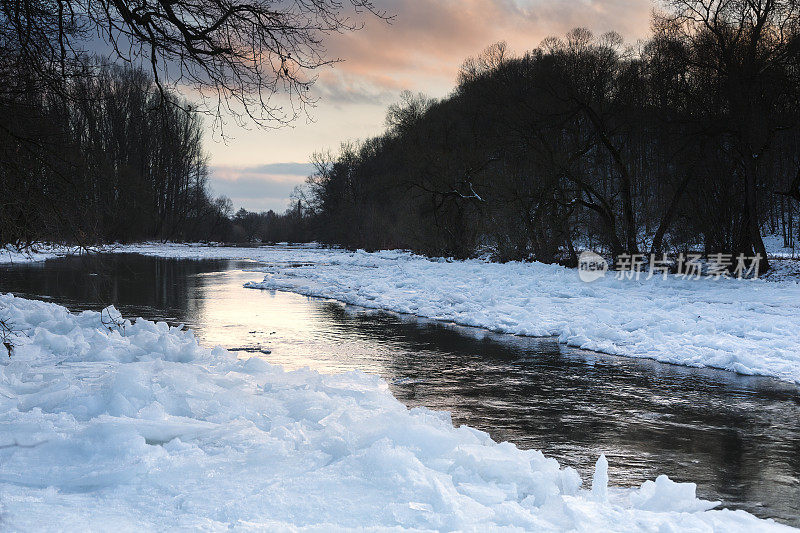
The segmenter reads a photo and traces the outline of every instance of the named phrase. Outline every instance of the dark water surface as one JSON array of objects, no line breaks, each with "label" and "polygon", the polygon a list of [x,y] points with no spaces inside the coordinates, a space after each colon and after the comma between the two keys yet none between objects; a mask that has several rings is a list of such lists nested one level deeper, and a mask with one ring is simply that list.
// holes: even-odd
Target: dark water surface
[{"label": "dark water surface", "polygon": [[310,367],[325,373],[356,369],[379,374],[389,381],[394,394],[408,405],[451,411],[455,423],[465,423],[489,432],[496,440],[509,440],[525,448],[535,448],[577,469],[588,482],[598,454],[606,453],[612,484],[634,486],[663,473],[675,480],[697,482],[699,497],[724,501],[723,505],[800,526],[800,387],[774,380],[602,355],[559,346],[554,340],[503,335],[390,313],[378,312],[290,293],[243,289],[243,282],[263,279],[261,273],[244,271],[258,264],[223,260],[172,260],[121,254],[90,258],[68,258],[27,265],[0,265],[0,291],[54,301],[75,310],[99,309],[113,302],[125,315],[185,324],[194,329],[203,344],[250,352],[288,368]]}]

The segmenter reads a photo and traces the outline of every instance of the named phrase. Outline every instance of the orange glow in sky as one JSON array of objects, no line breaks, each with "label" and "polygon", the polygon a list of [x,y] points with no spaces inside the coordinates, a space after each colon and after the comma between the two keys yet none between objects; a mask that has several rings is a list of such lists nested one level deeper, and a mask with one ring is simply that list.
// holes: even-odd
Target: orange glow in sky
[{"label": "orange glow in sky", "polygon": [[[511,52],[518,53],[534,48],[548,35],[561,36],[574,27],[586,27],[597,33],[615,30],[631,43],[648,35],[651,10],[657,6],[650,0],[380,0],[375,3],[396,16],[391,23],[369,18],[363,30],[350,34],[333,36],[326,41],[329,58],[340,58],[342,62],[319,72],[319,79],[313,90],[319,101],[309,112],[314,122],[301,118],[291,127],[274,130],[262,130],[255,127],[240,128],[231,123],[225,126],[226,143],[209,128],[206,138],[206,149],[211,158],[213,192],[231,197],[235,206],[257,211],[269,209],[281,212],[286,208],[292,188],[304,181],[310,156],[316,151],[337,149],[341,142],[379,134],[383,129],[386,108],[405,89],[422,92],[433,97],[445,97],[453,88],[458,69],[465,58],[475,55],[491,43],[505,40]],[[285,163],[293,163],[290,173],[285,172]]]}]

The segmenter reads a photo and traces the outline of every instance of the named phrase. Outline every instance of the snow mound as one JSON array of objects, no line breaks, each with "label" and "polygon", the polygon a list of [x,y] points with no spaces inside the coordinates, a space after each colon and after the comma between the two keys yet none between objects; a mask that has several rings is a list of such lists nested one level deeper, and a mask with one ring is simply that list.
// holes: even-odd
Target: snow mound
[{"label": "snow mound", "polygon": [[[305,295],[329,298],[356,305],[399,312],[507,333],[534,336],[557,336],[563,344],[594,351],[695,367],[711,367],[749,375],[765,375],[800,384],[800,294],[800,285],[794,281],[768,282],[759,280],[713,279],[688,280],[673,276],[644,280],[617,279],[613,273],[591,284],[581,281],[576,270],[538,263],[490,263],[478,260],[458,261],[436,261],[402,252],[351,252],[322,251],[297,253],[298,257],[317,255],[317,264],[294,268],[276,264],[265,268],[265,280],[246,284],[251,288],[294,291]],[[269,252],[262,251],[257,258],[267,259]]]},{"label": "snow mound", "polygon": [[382,379],[361,373],[322,375],[309,370],[287,372],[258,358],[241,359],[220,348],[201,348],[191,332],[139,319],[108,328],[106,316],[119,320],[116,309],[74,314],[57,305],[0,295],[0,315],[18,330],[16,355],[0,360],[0,526],[5,530],[104,530],[225,529],[332,530],[361,528],[383,530],[650,530],[743,531],[785,529],[741,511],[712,510],[694,496],[694,487],[661,479],[626,498],[627,491],[610,488],[606,499],[603,465],[596,477],[595,497],[582,487],[578,474],[539,452],[492,441],[487,434],[464,426],[454,428],[448,414],[418,408],[409,410],[393,397]]},{"label": "snow mound", "polygon": [[696,485],[692,483],[676,483],[672,481],[665,475],[660,475],[654,482],[649,480],[643,483],[640,489],[630,495],[630,501],[634,508],[655,511],[665,511],[676,510],[689,512],[704,511],[718,506],[721,502],[713,502],[696,499]]}]

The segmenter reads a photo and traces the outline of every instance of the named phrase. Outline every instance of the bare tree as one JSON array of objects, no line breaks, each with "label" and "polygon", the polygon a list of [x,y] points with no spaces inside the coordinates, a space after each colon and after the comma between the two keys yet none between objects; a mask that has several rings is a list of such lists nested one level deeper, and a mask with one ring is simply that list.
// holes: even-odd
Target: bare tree
[{"label": "bare tree", "polygon": [[685,43],[686,60],[698,75],[717,81],[716,89],[724,96],[728,111],[727,122],[728,133],[736,149],[741,175],[741,188],[743,195],[739,233],[734,251],[748,255],[760,254],[763,259],[762,270],[769,269],[760,227],[762,215],[759,211],[759,189],[767,171],[764,161],[774,142],[776,133],[794,126],[794,115],[784,112],[786,107],[795,105],[797,100],[798,37],[800,33],[800,3],[796,0],[670,0],[671,13],[657,16],[656,26],[660,32]]},{"label": "bare tree", "polygon": [[414,93],[408,90],[403,90],[400,95],[400,102],[394,103],[390,105],[387,111],[385,122],[387,127],[394,130],[399,133],[409,128],[423,118],[425,112],[435,104],[437,100],[427,97],[423,92]]},{"label": "bare tree", "polygon": [[[371,0],[144,0],[0,0],[0,51],[6,52],[5,62],[12,58],[27,68],[37,68],[44,83],[52,76],[70,77],[85,74],[81,57],[90,49],[98,47],[97,37],[110,51],[112,60],[148,66],[162,94],[167,85],[192,87],[204,102],[206,109],[218,118],[226,111],[241,119],[250,119],[263,126],[283,124],[293,119],[304,105],[310,103],[309,87],[315,80],[314,70],[339,60],[325,57],[324,38],[329,35],[360,29],[365,12],[388,21],[387,14],[376,9]],[[292,103],[289,110],[271,98],[278,93],[288,95]]]}]

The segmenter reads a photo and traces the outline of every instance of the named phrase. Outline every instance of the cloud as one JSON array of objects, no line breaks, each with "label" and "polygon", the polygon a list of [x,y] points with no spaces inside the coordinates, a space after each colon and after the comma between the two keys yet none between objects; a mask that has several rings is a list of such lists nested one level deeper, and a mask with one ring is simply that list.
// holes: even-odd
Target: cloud
[{"label": "cloud", "polygon": [[287,208],[290,195],[295,187],[304,183],[306,177],[313,172],[313,165],[305,163],[287,162],[247,166],[216,165],[211,167],[211,174],[210,185],[214,195],[224,195],[230,197],[236,209],[241,207],[253,211],[262,211],[271,209],[277,212],[282,212]]},{"label": "cloud", "polygon": [[433,92],[435,96],[444,95],[454,83],[458,69],[465,58],[478,53],[491,43],[506,40],[511,50],[521,53],[534,48],[547,36],[564,34],[574,27],[586,27],[599,33],[615,29],[631,42],[648,34],[652,0],[376,0],[377,7],[396,16],[389,24],[369,18],[363,30],[332,36],[326,41],[328,57],[343,59],[334,66],[335,75],[321,72],[317,94],[332,101],[351,102],[386,101],[386,93],[395,95],[403,88]]},{"label": "cloud", "polygon": [[291,190],[312,172],[310,165],[299,163],[257,164],[263,162],[305,158],[317,150],[338,146],[341,141],[377,134],[382,128],[386,106],[396,99],[402,89],[421,91],[433,97],[446,96],[454,86],[458,70],[464,59],[475,55],[492,43],[505,40],[511,51],[518,54],[537,47],[546,36],[562,36],[574,27],[586,27],[597,33],[616,29],[629,43],[648,35],[652,0],[375,0],[376,6],[396,16],[389,24],[367,17],[365,27],[359,31],[325,36],[326,57],[343,61],[315,72],[319,77],[311,93],[321,99],[310,111],[314,123],[296,123],[294,127],[275,131],[241,130],[231,145],[214,144],[211,148],[214,166],[211,183],[214,190],[231,197],[235,205],[253,209],[284,209]]},{"label": "cloud", "polygon": [[313,87],[315,96],[320,98],[325,103],[331,103],[339,105],[354,104],[361,104],[385,106],[393,101],[396,96],[404,87],[391,77],[386,75],[364,74],[355,74],[346,72],[339,69],[332,69],[321,72]]},{"label": "cloud", "polygon": [[235,182],[243,180],[257,180],[273,182],[301,182],[315,170],[311,163],[289,162],[281,162],[247,166],[223,165],[215,165],[211,166],[212,180],[219,181]]}]

